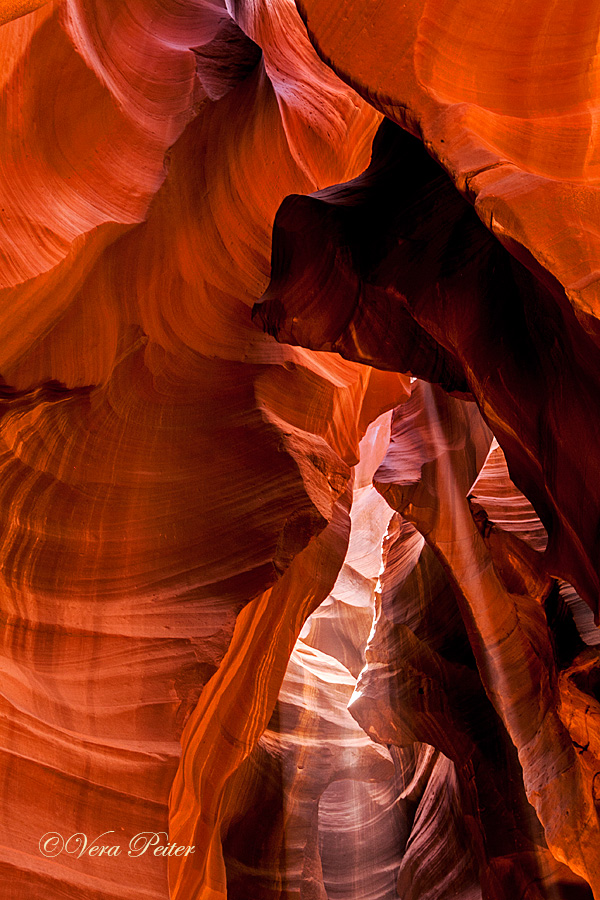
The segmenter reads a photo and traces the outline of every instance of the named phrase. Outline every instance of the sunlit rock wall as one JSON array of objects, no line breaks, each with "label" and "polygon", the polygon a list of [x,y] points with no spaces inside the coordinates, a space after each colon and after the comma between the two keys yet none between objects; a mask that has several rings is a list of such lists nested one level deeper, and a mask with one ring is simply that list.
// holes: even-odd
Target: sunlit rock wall
[{"label": "sunlit rock wall", "polygon": [[[223,4],[51,4],[2,26],[2,301],[0,467],[2,655],[2,824],[0,835],[3,897],[165,898],[169,893],[165,855],[127,856],[128,841],[140,832],[171,832],[172,839],[195,848],[196,879],[225,892],[225,870],[213,845],[225,782],[253,747],[268,722],[294,641],[307,615],[328,595],[343,560],[348,535],[351,471],[366,424],[405,396],[407,379],[382,377],[352,363],[279,346],[251,323],[250,308],[268,284],[271,225],[279,202],[291,191],[304,193],[356,174],[366,165],[378,116],[319,61],[290,2],[237,11],[241,29]],[[120,857],[92,856],[76,842],[52,857],[39,852],[38,840],[53,831],[66,840],[74,833],[123,847]],[[197,777],[204,779],[202,833],[196,833]],[[181,886],[173,873],[172,895],[196,896],[196,885]],[[185,767],[172,785],[182,752]]]},{"label": "sunlit rock wall", "polygon": [[0,0],[0,669],[0,894],[10,900],[327,900],[480,900],[600,897],[600,696],[598,668],[600,361],[598,345],[598,12],[592,3],[514,3],[276,0]]}]

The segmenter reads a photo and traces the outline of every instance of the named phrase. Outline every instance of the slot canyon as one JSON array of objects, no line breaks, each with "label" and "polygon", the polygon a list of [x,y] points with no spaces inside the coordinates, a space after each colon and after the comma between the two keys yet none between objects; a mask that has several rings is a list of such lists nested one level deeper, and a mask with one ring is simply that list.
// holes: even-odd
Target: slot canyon
[{"label": "slot canyon", "polygon": [[20,900],[600,900],[600,6],[590,0],[28,0],[0,0],[0,786],[0,899]]}]

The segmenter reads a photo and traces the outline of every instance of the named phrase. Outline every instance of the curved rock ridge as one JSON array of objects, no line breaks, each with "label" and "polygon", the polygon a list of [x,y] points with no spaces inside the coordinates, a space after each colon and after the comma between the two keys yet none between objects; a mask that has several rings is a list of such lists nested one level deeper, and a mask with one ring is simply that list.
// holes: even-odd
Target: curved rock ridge
[{"label": "curved rock ridge", "polygon": [[[204,850],[200,867],[198,857],[171,861],[172,897],[205,896],[258,897],[326,895],[319,851],[319,800],[332,782],[341,780],[384,781],[394,777],[394,766],[390,755],[371,741],[347,710],[364,657],[364,648],[372,624],[374,592],[381,563],[381,542],[392,511],[371,485],[372,476],[389,443],[389,413],[373,422],[359,446],[361,460],[355,468],[350,508],[350,542],[319,548],[332,526],[300,554],[271,593],[247,606],[238,617],[234,638],[220,668],[208,684],[184,732],[184,756],[171,795],[171,831],[180,843],[190,840]],[[327,596],[318,594],[334,572]],[[315,614],[304,624],[308,611]]]},{"label": "curved rock ridge", "polygon": [[[4,626],[1,659],[3,785],[0,846],[2,896],[10,900],[167,898],[167,857],[148,853],[138,858],[41,856],[37,842],[48,831],[95,837],[108,830],[124,848],[137,832],[163,832],[183,844],[201,808],[203,815],[265,729],[295,639],[308,614],[329,594],[345,554],[348,492],[359,443],[369,423],[408,395],[408,378],[375,372],[336,357],[281,346],[254,327],[248,312],[268,283],[272,220],[283,197],[351,178],[365,166],[379,116],[333,75],[314,53],[291,3],[256,4],[246,34],[222,3],[132,3],[49,4],[0,28],[3,211],[0,245],[4,258],[0,353],[0,608]],[[276,52],[282,20],[291,28],[286,100],[265,67]],[[207,897],[224,871],[211,826],[196,858],[208,857]],[[311,142],[315,78],[319,83],[319,114],[338,123],[324,156],[322,133]],[[204,749],[193,742],[204,726],[213,729],[205,748],[212,754],[199,793],[195,778]]]},{"label": "curved rock ridge", "polygon": [[[223,799],[223,847],[229,897],[274,897],[356,898],[378,900],[392,896],[443,896],[482,897],[470,853],[465,850],[466,832],[458,814],[460,799],[453,763],[433,747],[416,743],[376,754],[374,744],[352,719],[346,707],[353,693],[371,628],[381,568],[382,537],[390,519],[390,510],[369,482],[388,441],[389,415],[371,426],[360,446],[361,460],[355,471],[350,540],[344,564],[328,599],[318,607],[305,624],[286,671],[271,720],[258,745],[229,782]],[[404,576],[414,564],[414,554],[407,550]],[[439,616],[440,631],[447,624],[445,615]],[[417,557],[423,542],[417,535]],[[375,683],[383,666],[376,666]]]},{"label": "curved rock ridge", "polygon": [[[260,172],[239,158],[239,192],[253,192],[243,203],[250,211],[260,194],[259,210],[270,202],[275,208],[287,191],[319,188],[363,168],[378,115],[348,90],[314,54],[291,1],[253,7],[263,23],[260,48],[242,32],[219,0],[185,4],[129,0],[116,12],[105,2],[82,4],[70,0],[9,23],[2,28],[0,117],[3,123],[0,151],[3,217],[0,226],[3,328],[9,329],[11,341],[4,341],[0,359],[3,367],[62,317],[100,251],[127,227],[142,221],[169,168],[169,149],[206,104],[208,92],[220,97],[258,66],[262,73],[262,94],[274,90],[259,59],[261,51],[268,62],[280,40],[279,21],[283,15],[289,37],[287,86],[296,94],[293,135],[280,112],[270,126],[277,147],[277,132],[284,129],[283,174],[274,193],[259,191]],[[319,134],[311,132],[317,89],[321,122],[336,122],[325,155]],[[286,154],[300,155],[295,140],[302,143],[304,182],[296,170],[285,188]],[[242,128],[246,118],[239,110],[251,100],[239,95],[234,118]],[[261,224],[249,249],[272,222],[272,214]],[[227,166],[217,176],[227,191]],[[48,282],[24,283],[44,274]],[[219,88],[219,71],[224,72],[225,83]]]},{"label": "curved rock ridge", "polygon": [[381,600],[374,631],[367,647],[367,664],[359,679],[351,711],[373,738],[400,746],[404,753],[420,746],[413,741],[427,741],[420,753],[436,754],[428,763],[433,768],[421,803],[424,811],[412,819],[408,840],[397,875],[400,895],[442,897],[455,895],[492,897],[529,896],[591,896],[585,885],[549,855],[541,828],[526,798],[519,764],[514,748],[485,693],[450,582],[431,549],[406,519],[394,518],[385,541]]},{"label": "curved rock ridge", "polygon": [[0,25],[3,25],[15,19],[26,15],[44,5],[49,0],[5,0],[0,6]]},{"label": "curved rock ridge", "polygon": [[[254,313],[270,333],[291,344],[338,352],[344,357],[388,370],[408,372],[452,392],[473,395],[506,456],[513,480],[534,506],[549,535],[545,561],[550,573],[571,583],[598,617],[598,484],[585,474],[596,466],[600,415],[599,350],[551,280],[536,270],[539,277],[503,247],[417,139],[385,120],[378,133],[369,169],[352,182],[305,197],[291,196],[283,203],[275,220],[271,284]],[[584,460],[578,443],[568,439],[569,434],[586,435]]]},{"label": "curved rock ridge", "polygon": [[[460,612],[460,630],[464,627],[476,667],[460,658],[461,667],[452,677],[444,671],[453,659],[443,658],[429,639],[423,647],[413,629],[404,624],[408,614],[402,606],[391,614],[401,617],[402,652],[395,658],[412,660],[416,674],[394,673],[394,693],[400,708],[396,718],[388,718],[389,704],[370,724],[379,739],[400,743],[420,739],[439,747],[456,763],[472,757],[473,728],[463,721],[483,701],[493,707],[493,716],[476,720],[485,741],[504,730],[516,748],[526,794],[544,828],[546,842],[554,857],[588,882],[597,897],[599,886],[600,835],[594,797],[595,774],[600,767],[600,750],[595,737],[599,709],[594,686],[599,652],[584,646],[572,625],[576,644],[565,660],[555,649],[543,607],[559,589],[536,568],[536,552],[522,541],[521,553],[514,553],[520,539],[490,542],[490,534],[471,516],[467,498],[491,446],[491,437],[474,404],[451,398],[437,387],[418,382],[408,402],[395,411],[390,448],[373,481],[394,508],[421,532],[451,586],[450,596]],[[548,862],[531,816],[509,808],[518,828],[536,847],[519,844],[527,859],[544,860],[545,878],[565,878]],[[506,801],[519,804],[518,775],[513,774],[511,785],[492,803],[479,800],[480,813]],[[499,878],[501,897],[514,876],[503,858],[491,871],[492,885]],[[352,709],[366,708],[360,721],[372,714],[369,702],[357,699]],[[505,748],[502,777],[515,769]],[[447,642],[452,632],[436,623],[440,641]],[[393,643],[393,634],[380,640],[383,647]],[[487,777],[495,790],[502,781]],[[484,764],[477,764],[477,772],[483,779]],[[559,623],[558,634],[564,634],[564,623]],[[513,827],[500,832],[510,836]]]},{"label": "curved rock ridge", "polygon": [[428,745],[415,744],[405,749],[389,748],[395,764],[395,778],[373,790],[373,786],[354,782],[334,782],[321,799],[319,818],[324,879],[328,898],[359,897],[368,900],[381,900],[385,897],[435,896],[440,873],[437,866],[445,867],[444,879],[446,888],[453,896],[476,899],[481,897],[480,891],[465,878],[465,890],[460,890],[456,871],[460,870],[464,848],[456,840],[455,793],[451,765],[445,757]]},{"label": "curved rock ridge", "polygon": [[169,862],[170,896],[174,898],[227,896],[227,873],[221,839],[240,802],[242,813],[244,803],[241,785],[246,783],[246,771],[240,767],[248,758],[268,724],[294,643],[305,618],[328,595],[346,551],[349,525],[347,514],[348,502],[345,509],[340,503],[337,518],[298,555],[286,573],[273,588],[246,606],[238,616],[232,641],[218,671],[208,684],[188,721],[182,737],[183,757],[171,789],[169,833],[179,845],[193,845],[198,849],[193,857],[172,858]]},{"label": "curved rock ridge", "polygon": [[[598,308],[597,9],[565,0],[549,8],[426,0],[318,3],[292,0],[11,0],[0,4],[0,704],[0,894],[8,900],[282,900],[448,900],[585,900],[600,895],[600,673],[597,640],[578,598],[598,616],[600,391]],[[191,853],[125,855],[130,839],[141,833],[165,838]],[[120,857],[86,853],[87,842],[103,838],[122,849]],[[56,856],[45,855],[42,834],[75,840]]]},{"label": "curved rock ridge", "polygon": [[393,511],[373,486],[372,477],[389,446],[391,414],[386,412],[371,424],[359,446],[360,460],[354,469],[352,504],[350,513],[351,527],[348,550],[334,586],[329,596],[311,615],[301,631],[300,638],[302,642],[342,664],[356,679],[364,666],[365,660],[364,652],[372,626],[375,606],[375,594],[382,563],[382,542]]},{"label": "curved rock ridge", "polygon": [[[272,897],[279,889],[285,897],[304,897],[309,890],[314,896],[326,897],[328,870],[348,867],[349,861],[323,851],[323,812],[320,800],[331,784],[366,781],[371,794],[379,782],[389,781],[394,775],[393,761],[388,751],[371,741],[346,709],[355,686],[355,679],[340,662],[298,640],[290,659],[270,724],[260,739],[257,749],[241,769],[225,799],[234,813],[225,816],[226,832],[223,843],[229,898]],[[338,820],[329,826],[337,836],[357,825],[359,809],[338,808]],[[386,793],[380,786],[378,793]]]},{"label": "curved rock ridge", "polygon": [[392,0],[370,5],[352,0],[341,0],[325,7],[316,0],[296,0],[317,51],[345,81],[382,112],[422,140],[434,158],[441,163],[461,192],[472,201],[481,220],[520,261],[560,282],[560,300],[570,305],[584,328],[596,341],[599,306],[598,260],[600,249],[598,229],[600,164],[597,135],[600,100],[599,13],[594,3],[563,0],[549,9],[533,0],[518,5],[503,0],[491,7],[466,0],[409,0],[401,8]]},{"label": "curved rock ridge", "polygon": [[[536,551],[544,551],[547,545],[547,534],[531,505],[510,479],[504,454],[495,441],[495,446],[489,455],[470,493],[469,504],[495,562],[507,556],[521,559],[519,567],[523,575],[523,565],[531,572],[529,576],[547,583],[548,577],[543,560],[528,551],[523,542]],[[571,612],[579,634],[585,643],[592,646],[600,644],[600,630],[595,627],[589,607],[583,602],[572,586],[557,578],[560,596]],[[563,613],[563,618],[553,626],[555,640],[560,637],[567,641],[573,636],[569,634],[569,627]],[[517,543],[510,538],[511,534],[521,539]],[[494,547],[497,543],[499,552],[494,555]],[[537,590],[543,590],[539,585]],[[536,590],[532,584],[531,589]]]}]

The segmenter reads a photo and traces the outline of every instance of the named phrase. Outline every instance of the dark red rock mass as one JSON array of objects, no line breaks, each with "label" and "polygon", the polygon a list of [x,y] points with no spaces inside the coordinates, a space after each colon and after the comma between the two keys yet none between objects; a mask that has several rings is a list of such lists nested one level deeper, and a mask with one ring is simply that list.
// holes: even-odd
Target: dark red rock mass
[{"label": "dark red rock mass", "polygon": [[0,898],[18,900],[600,900],[600,388],[598,143],[600,17],[594,3],[442,0],[0,0],[0,786]]}]

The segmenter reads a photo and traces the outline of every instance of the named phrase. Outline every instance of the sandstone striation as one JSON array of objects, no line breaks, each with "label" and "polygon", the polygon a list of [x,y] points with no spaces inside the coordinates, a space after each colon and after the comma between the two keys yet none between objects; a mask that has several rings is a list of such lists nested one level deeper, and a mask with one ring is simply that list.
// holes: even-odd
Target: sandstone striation
[{"label": "sandstone striation", "polygon": [[[600,899],[600,583],[600,355],[598,319],[598,13],[593,4],[455,0],[331,0],[3,0],[0,7],[0,706],[0,894],[8,900],[562,900]],[[146,835],[144,852],[127,853],[133,836]],[[95,840],[121,854],[91,852]]]},{"label": "sandstone striation", "polygon": [[[554,890],[572,890],[572,877],[566,868],[558,868],[544,845],[595,888],[598,838],[591,786],[598,763],[598,746],[591,739],[585,749],[564,715],[569,702],[560,682],[570,677],[572,663],[559,674],[545,604],[559,588],[540,574],[541,559],[529,544],[482,536],[468,508],[467,495],[485,458],[491,439],[474,405],[448,397],[439,389],[419,384],[408,404],[396,411],[390,449],[374,479],[378,488],[401,514],[416,526],[427,542],[411,575],[397,574],[397,558],[406,564],[408,543],[415,555],[422,548],[410,526],[402,524],[389,568],[393,593],[379,622],[366,661],[395,660],[387,680],[389,699],[377,689],[378,666],[360,676],[366,691],[352,707],[360,720],[382,741],[400,743],[423,739],[440,749],[456,764],[467,821],[472,823],[471,843],[477,854],[484,896],[507,896],[515,882],[526,895],[530,881],[554,882]],[[597,651],[583,649],[583,643],[574,653],[582,652],[590,667]],[[541,834],[524,794],[536,811],[546,833]],[[589,690],[586,703],[593,719],[596,700]],[[558,623],[558,638],[564,637],[569,621]]]},{"label": "sandstone striation", "polygon": [[[174,799],[169,827],[168,799],[180,760],[182,730],[193,709],[197,712],[184,737],[184,764],[197,772],[194,728],[205,709],[220,780],[210,781],[203,807],[220,799],[219,789],[266,727],[296,635],[309,612],[327,596],[343,559],[348,528],[348,487],[360,438],[371,420],[406,396],[407,378],[380,375],[336,359],[280,346],[251,325],[249,308],[268,284],[271,225],[277,206],[290,191],[310,191],[353,175],[365,166],[377,117],[318,60],[290,3],[258,8],[241,29],[222,4],[122,4],[75,4],[49,5],[2,27],[2,254],[0,479],[3,723],[0,753],[4,772],[0,840],[2,895],[8,898],[167,898],[167,858],[149,852],[140,858],[43,857],[37,843],[47,831],[96,837],[107,830],[122,847],[138,832],[166,832],[179,841],[178,815],[192,823],[194,810]],[[289,74],[277,83],[278,22],[283,16],[289,27]],[[337,133],[311,141],[317,96],[323,129],[334,118]],[[218,865],[209,841],[197,849],[213,871]],[[182,769],[172,796],[185,787]],[[227,769],[228,741],[236,748]]]},{"label": "sandstone striation", "polygon": [[569,306],[558,302],[554,288],[510,254],[482,223],[473,208],[415,138],[386,121],[380,128],[369,168],[353,182],[306,197],[289,197],[279,210],[275,224],[272,281],[255,314],[280,340],[317,349],[338,351],[344,357],[391,370],[408,371],[445,389],[474,397],[506,455],[513,480],[534,505],[549,534],[547,564],[550,572],[573,585],[596,613],[597,609],[596,538],[598,523],[583,500],[597,489],[587,481],[575,447],[565,439],[566,433],[589,433],[589,466],[597,445],[593,430],[598,417],[598,349]]}]

